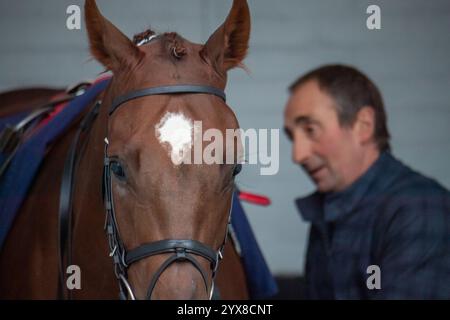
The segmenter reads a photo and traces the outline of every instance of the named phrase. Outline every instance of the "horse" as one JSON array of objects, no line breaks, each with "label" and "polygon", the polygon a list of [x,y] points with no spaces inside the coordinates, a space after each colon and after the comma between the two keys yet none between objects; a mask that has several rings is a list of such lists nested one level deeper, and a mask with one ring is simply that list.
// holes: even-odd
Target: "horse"
[{"label": "horse", "polygon": [[[225,241],[238,164],[174,164],[173,159],[177,144],[162,141],[156,126],[171,117],[179,126],[166,126],[168,136],[193,120],[202,121],[203,129],[214,128],[223,132],[227,129],[239,129],[239,124],[234,113],[224,100],[223,92],[227,82],[227,71],[241,66],[248,52],[250,32],[250,11],[246,0],[234,0],[226,20],[209,38],[205,44],[192,43],[176,33],[157,34],[152,30],[147,30],[130,39],[100,13],[95,0],[86,0],[84,9],[90,52],[113,75],[107,87],[83,115],[95,114],[87,133],[81,136],[73,171],[69,246],[61,258],[59,233],[60,191],[67,157],[78,131],[82,116],[48,149],[45,159],[8,235],[0,255],[0,299],[117,299],[119,292],[124,299],[210,299],[213,292],[222,299],[249,299],[249,294],[242,262],[232,241]],[[47,101],[60,90],[43,90],[14,91],[8,94],[8,103],[3,100],[4,113],[25,109],[36,102]],[[81,289],[68,291],[60,276],[69,262],[81,270]],[[106,216],[107,236],[105,236],[105,200],[109,205]]]}]

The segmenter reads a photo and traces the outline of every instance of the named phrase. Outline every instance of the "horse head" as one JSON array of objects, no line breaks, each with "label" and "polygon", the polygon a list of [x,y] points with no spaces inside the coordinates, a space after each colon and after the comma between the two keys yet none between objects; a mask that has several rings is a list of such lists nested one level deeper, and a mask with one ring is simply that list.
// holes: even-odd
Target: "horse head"
[{"label": "horse head", "polygon": [[[223,150],[223,163],[194,163],[196,134],[200,120],[202,130],[215,129],[226,135],[226,129],[239,129],[237,118],[225,102],[222,93],[226,86],[228,70],[240,66],[247,53],[250,30],[249,9],[246,0],[234,0],[230,13],[223,24],[215,31],[204,45],[192,43],[176,33],[157,34],[151,30],[138,34],[132,41],[101,14],[94,0],[87,0],[85,6],[86,23],[92,56],[114,74],[103,100],[101,112],[107,113],[104,186],[108,213],[109,240],[120,254],[112,253],[117,260],[116,273],[121,280],[121,285],[128,294],[142,299],[209,299],[213,289],[214,275],[226,236],[234,187],[234,177],[238,173],[237,146]],[[201,156],[207,145],[202,139],[199,148]],[[233,164],[225,160],[231,151],[235,160]]]}]

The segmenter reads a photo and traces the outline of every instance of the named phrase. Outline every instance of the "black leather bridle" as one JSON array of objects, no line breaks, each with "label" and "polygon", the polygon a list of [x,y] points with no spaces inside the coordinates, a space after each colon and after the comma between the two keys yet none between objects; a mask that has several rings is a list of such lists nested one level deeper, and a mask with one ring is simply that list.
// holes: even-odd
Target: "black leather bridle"
[{"label": "black leather bridle", "polygon": [[[215,250],[200,242],[190,239],[167,239],[145,244],[131,250],[126,249],[121,239],[115,213],[111,174],[111,164],[114,160],[108,156],[109,139],[105,137],[103,180],[102,190],[106,212],[105,227],[110,251],[110,255],[113,259],[115,274],[119,282],[120,294],[121,299],[135,299],[135,295],[127,277],[127,270],[133,263],[152,256],[172,253],[154,274],[148,288],[146,298],[150,299],[157,282],[164,271],[172,264],[179,261],[188,261],[199,271],[204,281],[206,290],[211,298],[214,290],[214,282],[219,262],[223,257],[223,253],[229,229],[231,214],[231,209],[223,242],[219,249]],[[98,114],[101,104],[99,101],[83,120],[72,144],[65,164],[60,197],[59,223],[60,271],[60,294],[64,281],[64,254],[68,245],[68,255],[70,259],[70,218],[72,210],[72,194],[75,165],[77,161],[77,151],[81,133],[87,131]],[[144,89],[132,92],[114,99],[109,112],[110,117],[121,106],[130,100],[153,95],[180,94],[203,94],[214,95],[226,101],[225,93],[221,90],[213,87],[200,85],[171,85]],[[212,274],[210,287],[208,289],[208,279],[207,274],[194,256],[201,257],[209,261]]]}]

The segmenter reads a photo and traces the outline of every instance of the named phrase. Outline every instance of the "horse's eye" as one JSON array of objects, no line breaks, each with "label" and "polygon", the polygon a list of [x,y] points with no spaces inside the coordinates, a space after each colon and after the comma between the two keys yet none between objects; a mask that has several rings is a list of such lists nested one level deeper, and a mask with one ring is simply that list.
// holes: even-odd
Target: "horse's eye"
[{"label": "horse's eye", "polygon": [[242,164],[237,164],[234,169],[233,176],[234,177],[238,175],[242,170]]},{"label": "horse's eye", "polygon": [[125,171],[121,163],[117,161],[112,161],[110,165],[111,166],[111,170],[116,177],[120,180],[122,181],[126,180],[126,176]]}]

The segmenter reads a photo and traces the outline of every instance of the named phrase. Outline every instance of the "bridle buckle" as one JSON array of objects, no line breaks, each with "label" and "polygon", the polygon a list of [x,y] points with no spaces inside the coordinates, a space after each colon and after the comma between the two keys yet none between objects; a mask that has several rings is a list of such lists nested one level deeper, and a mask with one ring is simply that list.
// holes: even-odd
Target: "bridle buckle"
[{"label": "bridle buckle", "polygon": [[176,260],[181,261],[187,260],[187,254],[186,249],[181,247],[177,247],[176,249],[175,247]]}]

